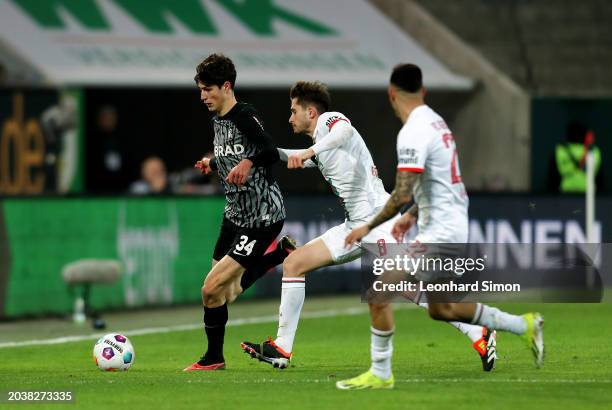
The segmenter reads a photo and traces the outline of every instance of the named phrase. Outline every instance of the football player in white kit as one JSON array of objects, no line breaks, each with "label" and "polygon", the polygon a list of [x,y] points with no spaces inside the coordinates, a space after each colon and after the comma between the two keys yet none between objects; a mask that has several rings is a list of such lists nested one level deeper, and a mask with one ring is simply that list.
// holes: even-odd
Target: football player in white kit
[{"label": "football player in white kit", "polygon": [[[345,222],[332,228],[319,237],[292,252],[283,263],[282,289],[277,338],[260,343],[244,342],[241,348],[253,357],[279,368],[287,367],[292,356],[294,339],[305,296],[305,275],[309,272],[324,266],[347,263],[360,257],[364,251],[358,246],[345,248],[344,240],[353,228],[367,222],[382,208],[389,198],[378,175],[371,155],[361,136],[346,116],[338,112],[329,112],[330,98],[326,85],[318,82],[298,82],[290,89],[291,115],[289,121],[295,133],[305,133],[313,139],[314,145],[304,150],[291,150],[279,149],[281,160],[288,161],[288,168],[318,167],[335,192],[342,200],[346,216]],[[468,336],[481,357],[484,371],[492,370],[495,359],[495,335],[482,327],[458,322],[451,324]],[[395,242],[391,232],[394,223],[401,215],[397,212],[393,218],[370,231],[364,240],[384,245]],[[370,304],[371,317],[388,316],[391,309],[389,304],[382,305]],[[391,333],[372,327],[372,334],[384,333],[383,338]]]},{"label": "football player in white kit", "polygon": [[[394,219],[393,236],[400,239],[418,217],[418,234],[415,240],[421,243],[468,243],[468,199],[461,177],[455,143],[451,132],[442,118],[424,103],[425,90],[422,85],[422,74],[420,68],[412,64],[402,64],[393,69],[388,90],[390,102],[397,116],[404,124],[397,138],[398,165],[395,188],[382,211],[366,224],[356,228],[348,235],[345,241],[349,250],[357,241],[370,242],[370,233]],[[478,324],[489,329],[508,331],[523,336],[534,355],[536,366],[540,367],[543,363],[544,349],[542,328],[543,320],[539,313],[530,313],[520,316],[510,314],[480,303],[431,303],[427,306],[432,319]],[[337,382],[337,387],[341,389],[392,388],[395,383],[391,371],[392,342],[390,337],[372,338],[372,352],[377,351],[382,360],[373,360],[370,370],[354,378]],[[392,312],[388,310],[389,315],[371,319],[377,329],[392,333],[394,328]],[[415,202],[411,210],[398,219],[396,215],[401,207],[411,202],[413,194]],[[433,280],[426,272],[418,272],[424,274],[419,279],[424,281]]]}]

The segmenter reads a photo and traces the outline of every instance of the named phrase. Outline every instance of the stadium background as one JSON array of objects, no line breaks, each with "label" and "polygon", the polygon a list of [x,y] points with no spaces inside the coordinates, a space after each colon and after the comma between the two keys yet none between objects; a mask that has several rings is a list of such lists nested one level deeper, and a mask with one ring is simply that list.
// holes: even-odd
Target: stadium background
[{"label": "stadium background", "polygon": [[[222,51],[238,57],[237,98],[255,104],[279,147],[306,147],[309,140],[303,136],[292,136],[288,124],[288,86],[299,78],[319,79],[330,84],[334,109],[346,113],[365,138],[388,190],[393,186],[395,164],[394,141],[400,126],[387,103],[385,86],[391,66],[402,60],[423,65],[429,104],[445,116],[458,141],[463,177],[471,196],[471,237],[493,242],[507,240],[507,226],[519,241],[585,241],[583,197],[553,193],[548,174],[556,143],[564,141],[566,126],[578,120],[594,131],[603,159],[600,173],[610,176],[612,80],[609,70],[612,33],[607,21],[612,8],[602,1],[501,1],[358,1],[314,2],[309,10],[294,2],[250,2],[260,14],[251,15],[230,1],[153,2],[147,9],[136,1],[38,2],[18,0],[3,2],[0,98],[0,239],[0,318],[70,313],[73,299],[59,275],[64,264],[84,258],[120,259],[130,270],[117,285],[95,288],[92,301],[96,308],[190,303],[199,301],[199,284],[208,265],[223,204],[221,196],[187,195],[181,184],[192,177],[189,170],[196,159],[213,148],[209,115],[203,109],[192,81],[193,66],[209,52]],[[287,230],[303,243],[342,219],[339,205],[316,169],[290,173],[280,163],[273,169],[287,198]],[[96,153],[102,149],[98,120],[99,110],[111,106],[118,117],[115,132],[123,160],[122,180],[111,188],[96,186]],[[130,197],[126,183],[138,180],[142,161],[153,154],[165,161],[176,193],[170,196]],[[359,286],[351,277],[357,265],[327,269],[325,286],[309,280],[309,294],[355,292]],[[598,186],[595,241],[610,241],[612,177]],[[278,295],[278,272],[256,286],[249,296]],[[190,52],[191,60],[165,61],[163,46],[169,44]],[[48,120],[53,108],[68,111],[71,121]],[[126,57],[133,44],[149,57]],[[357,28],[361,18],[369,22],[367,37]],[[78,59],[69,56],[88,52],[96,56]],[[327,13],[343,10],[334,22]],[[521,228],[526,221],[532,225],[528,235]],[[207,26],[198,21],[198,16],[213,21]],[[163,261],[153,262],[153,256],[162,253]],[[46,40],[50,50],[40,49]]]},{"label": "stadium background", "polygon": [[[518,337],[499,337],[500,365],[492,374],[480,373],[478,359],[458,332],[444,328],[410,306],[397,306],[394,365],[397,387],[390,395],[342,395],[333,389],[333,380],[354,375],[369,363],[366,305],[359,304],[359,261],[311,273],[298,339],[299,353],[291,369],[280,373],[245,359],[237,347],[241,340],[275,333],[281,272],[270,272],[231,307],[226,342],[227,373],[191,375],[180,372],[202,349],[200,286],[209,266],[224,204],[215,181],[194,176],[193,163],[212,148],[210,116],[202,106],[193,79],[195,65],[210,52],[224,52],[237,62],[237,97],[255,105],[278,146],[307,147],[308,137],[292,135],[288,122],[290,85],[301,78],[329,83],[334,109],[346,114],[364,137],[387,189],[393,188],[396,163],[395,138],[401,125],[387,103],[386,86],[393,65],[411,61],[423,67],[429,104],[447,120],[458,144],[463,178],[470,195],[470,239],[477,242],[527,242],[608,243],[612,241],[612,24],[612,4],[604,0],[94,0],[0,0],[0,354],[0,389],[74,389],[79,407],[194,408],[206,403],[214,407],[297,408],[473,408],[475,402],[502,408],[605,408],[610,406],[610,304],[504,305],[510,311],[541,309],[547,320],[547,364],[535,372]],[[118,260],[123,267],[123,277],[112,285],[94,285],[90,304],[105,317],[109,331],[125,331],[136,345],[138,359],[128,374],[99,373],[90,361],[91,345],[99,336],[87,325],[72,322],[76,293],[65,284],[61,272],[68,263],[89,258]],[[556,145],[565,141],[566,128],[577,121],[593,132],[602,155],[593,238],[586,238],[584,194],[559,194],[550,174]],[[284,230],[303,244],[343,219],[339,202],[316,170],[288,171],[279,163],[273,169],[285,196],[288,215]],[[141,162],[154,155],[165,161],[172,193],[135,196],[129,186],[140,179]],[[99,162],[109,136],[122,162],[119,179],[106,181]],[[106,135],[102,130],[101,113],[110,113],[117,123]]]}]

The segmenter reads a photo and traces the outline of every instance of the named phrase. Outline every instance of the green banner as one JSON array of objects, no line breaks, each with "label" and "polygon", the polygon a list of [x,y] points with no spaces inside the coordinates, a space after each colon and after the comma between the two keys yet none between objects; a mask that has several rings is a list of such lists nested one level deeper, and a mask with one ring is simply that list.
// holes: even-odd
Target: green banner
[{"label": "green banner", "polygon": [[0,310],[0,317],[9,317],[55,313],[67,313],[72,310],[73,299],[61,275],[62,269],[66,264],[83,259],[116,259],[122,263],[123,276],[113,285],[95,285],[92,290],[91,304],[94,308],[125,307],[196,302],[200,300],[200,288],[204,277],[210,268],[213,248],[216,241],[224,207],[224,198],[137,198],[73,199],[9,199],[0,203],[4,218],[5,239],[0,245],[0,256],[8,255],[0,265],[8,264],[7,269],[0,269],[0,275],[8,273],[8,277],[0,278],[5,283],[4,306]]}]

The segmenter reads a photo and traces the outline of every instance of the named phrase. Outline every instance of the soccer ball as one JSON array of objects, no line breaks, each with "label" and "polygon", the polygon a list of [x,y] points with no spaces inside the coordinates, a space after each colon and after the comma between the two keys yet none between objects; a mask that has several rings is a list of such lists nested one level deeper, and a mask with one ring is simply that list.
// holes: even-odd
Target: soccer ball
[{"label": "soccer ball", "polygon": [[123,335],[115,333],[111,333],[104,336],[98,340],[94,346],[93,353],[94,360],[99,369],[105,371],[127,371],[132,365],[135,358],[135,352],[131,343],[127,337]]}]

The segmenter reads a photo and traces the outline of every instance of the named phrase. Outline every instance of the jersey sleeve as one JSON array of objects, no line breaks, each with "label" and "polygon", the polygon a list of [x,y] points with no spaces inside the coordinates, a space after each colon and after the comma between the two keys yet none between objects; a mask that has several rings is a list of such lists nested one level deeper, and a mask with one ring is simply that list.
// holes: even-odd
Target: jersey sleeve
[{"label": "jersey sleeve", "polygon": [[398,136],[397,145],[398,164],[397,167],[398,171],[405,171],[418,173],[422,173],[425,169],[425,163],[428,153],[430,138],[425,134],[421,135],[417,133],[405,130],[401,130]]},{"label": "jersey sleeve", "polygon": [[325,138],[335,127],[339,123],[346,123],[351,124],[348,118],[342,114],[338,112],[327,112],[322,114],[319,118],[317,122],[316,133],[316,142],[318,142]]},{"label": "jersey sleeve", "polygon": [[273,164],[279,160],[279,154],[270,135],[266,132],[258,113],[252,107],[247,107],[236,117],[236,127],[245,135],[248,140],[261,148],[258,153],[248,158],[253,164],[253,166],[268,166]]},{"label": "jersey sleeve", "polygon": [[[277,148],[278,152],[279,152],[280,160],[283,162],[288,162],[288,157],[292,155],[295,155],[300,153],[304,150],[302,149],[289,149]],[[304,162],[304,167],[306,168],[310,168],[317,167],[317,166],[313,160],[309,159]]]},{"label": "jersey sleeve", "polygon": [[328,150],[336,148],[342,145],[352,137],[353,133],[353,129],[348,120],[338,119],[333,124],[328,134],[319,140],[311,147],[317,155]]}]

